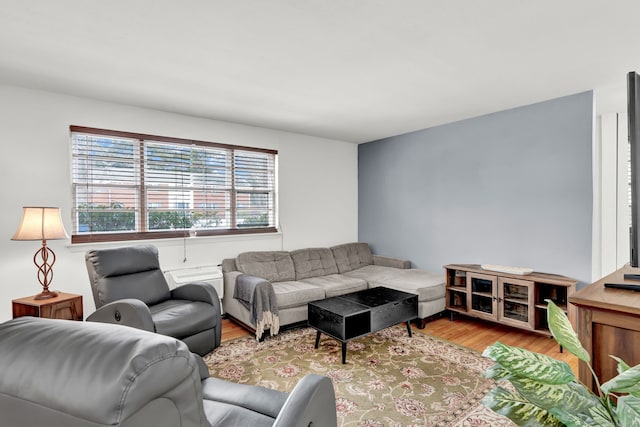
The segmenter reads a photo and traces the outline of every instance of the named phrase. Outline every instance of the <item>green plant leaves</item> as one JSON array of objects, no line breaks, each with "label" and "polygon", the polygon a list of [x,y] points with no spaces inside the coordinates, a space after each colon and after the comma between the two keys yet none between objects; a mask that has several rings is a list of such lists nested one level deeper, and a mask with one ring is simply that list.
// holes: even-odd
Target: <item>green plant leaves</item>
[{"label": "green plant leaves", "polygon": [[552,301],[548,299],[544,301],[548,302],[547,311],[547,318],[549,328],[554,338],[561,346],[579,359],[585,362],[590,362],[590,357],[588,352],[582,346],[565,313]]},{"label": "green plant leaves", "polygon": [[577,414],[556,408],[552,408],[548,411],[551,413],[564,425],[575,427],[590,427],[595,425],[593,419],[583,414]]},{"label": "green plant leaves", "polygon": [[575,376],[571,370],[570,366],[564,362],[552,358],[547,356],[497,342],[483,351],[483,356],[487,357],[498,363],[505,369],[515,376],[531,379],[542,383],[551,384],[566,384],[575,380]]},{"label": "green plant leaves", "polygon": [[630,369],[630,367],[625,361],[618,357],[611,355],[609,356],[618,362],[617,372],[619,373],[619,374],[629,369]]},{"label": "green plant leaves", "polygon": [[500,387],[496,387],[482,399],[482,403],[497,413],[507,417],[519,426],[531,427],[540,426],[563,426],[560,422],[547,411],[534,405],[529,402],[516,392],[512,392]]},{"label": "green plant leaves", "polygon": [[640,398],[633,396],[625,396],[618,399],[617,413],[620,425],[627,427],[640,427]]},{"label": "green plant leaves", "polygon": [[593,419],[593,425],[601,427],[617,426],[616,422],[613,419],[611,414],[609,413],[604,404],[600,404],[593,407],[589,410],[589,414]]},{"label": "green plant leaves", "polygon": [[[485,376],[498,380],[507,379],[517,391],[511,394],[497,390],[492,398],[487,402],[500,408],[502,414],[509,417],[519,417],[523,419],[519,421],[513,420],[523,426],[524,418],[522,411],[532,411],[538,417],[542,417],[547,420],[554,417],[564,425],[576,427],[597,425],[590,414],[592,408],[601,406],[598,398],[587,390],[584,386],[574,381],[564,384],[550,384],[520,376],[520,372],[507,369],[498,363],[485,372]],[[497,343],[498,351],[507,353],[513,350],[517,351],[522,349],[513,348]],[[614,425],[611,423],[603,423],[600,425]],[[499,412],[495,408],[491,407],[494,411]],[[544,415],[539,411],[544,411]]]},{"label": "green plant leaves", "polygon": [[535,405],[546,409],[557,408],[573,414],[580,413],[588,413],[589,409],[599,404],[598,398],[592,394],[580,384],[575,382],[571,382],[567,384],[546,384],[525,378],[512,377],[509,380],[520,394]]},{"label": "green plant leaves", "polygon": [[[613,392],[624,393],[630,393],[640,397],[640,364],[625,370],[615,377],[603,384],[601,387],[602,392],[606,394]],[[620,366],[618,370],[622,370]]]},{"label": "green plant leaves", "polygon": [[[630,368],[620,357],[611,356],[618,364],[618,375],[600,386],[600,399],[576,380],[568,364],[547,356],[497,342],[484,350],[483,355],[498,363],[485,372],[485,376],[497,380],[507,380],[516,388],[513,392],[497,386],[482,400],[483,404],[494,411],[507,417],[520,426],[559,426],[584,427],[588,426],[609,427],[621,426],[628,427],[640,427],[640,364]],[[590,356],[582,346],[564,312],[551,301],[547,299],[548,305],[548,325],[556,341],[568,351],[584,362],[589,364]],[[628,395],[614,398],[613,393],[628,393]]]},{"label": "green plant leaves", "polygon": [[508,379],[511,377],[511,373],[507,370],[503,368],[500,364],[496,364],[486,370],[484,374],[485,377],[493,379],[497,381]]}]

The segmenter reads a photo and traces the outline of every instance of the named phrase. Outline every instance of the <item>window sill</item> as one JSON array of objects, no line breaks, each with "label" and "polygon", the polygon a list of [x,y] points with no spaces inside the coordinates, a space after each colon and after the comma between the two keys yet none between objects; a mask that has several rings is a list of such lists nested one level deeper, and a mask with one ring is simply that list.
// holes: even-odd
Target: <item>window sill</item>
[{"label": "window sill", "polygon": [[283,235],[281,231],[269,233],[251,233],[227,235],[205,236],[183,237],[178,237],[162,239],[129,240],[105,242],[93,242],[68,244],[67,247],[73,253],[85,252],[90,248],[109,248],[138,245],[143,244],[152,244],[159,247],[179,246],[186,242],[190,245],[199,245],[216,244],[231,241],[254,240],[271,240],[276,239],[281,241]]}]

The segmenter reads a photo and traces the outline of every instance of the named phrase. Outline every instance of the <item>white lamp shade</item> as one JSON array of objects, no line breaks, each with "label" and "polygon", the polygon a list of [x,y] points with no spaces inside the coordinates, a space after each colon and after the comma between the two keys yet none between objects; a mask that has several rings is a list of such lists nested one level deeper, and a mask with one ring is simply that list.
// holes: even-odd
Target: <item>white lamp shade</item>
[{"label": "white lamp shade", "polygon": [[55,207],[23,207],[23,214],[22,219],[17,231],[11,240],[51,240],[64,239],[68,238],[62,222],[59,208]]}]

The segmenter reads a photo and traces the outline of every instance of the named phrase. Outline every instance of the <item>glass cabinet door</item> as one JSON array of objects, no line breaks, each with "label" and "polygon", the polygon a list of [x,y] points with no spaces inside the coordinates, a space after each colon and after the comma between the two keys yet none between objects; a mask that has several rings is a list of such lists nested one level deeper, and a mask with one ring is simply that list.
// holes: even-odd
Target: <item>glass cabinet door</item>
[{"label": "glass cabinet door", "polygon": [[476,316],[492,320],[497,320],[497,294],[496,290],[497,276],[486,275],[474,273],[467,273],[468,288],[471,293],[471,304],[470,311]]},{"label": "glass cabinet door", "polygon": [[499,277],[498,282],[498,294],[499,320],[503,323],[525,328],[529,329],[533,329],[534,307],[534,300],[533,296],[534,282],[525,280]]}]

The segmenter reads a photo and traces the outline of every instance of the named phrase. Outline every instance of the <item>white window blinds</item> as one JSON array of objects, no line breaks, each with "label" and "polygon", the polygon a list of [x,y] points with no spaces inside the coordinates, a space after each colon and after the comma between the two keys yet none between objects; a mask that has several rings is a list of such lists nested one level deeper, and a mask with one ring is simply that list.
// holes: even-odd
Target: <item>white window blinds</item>
[{"label": "white window blinds", "polygon": [[73,166],[73,229],[72,242],[127,240],[136,239],[210,235],[276,231],[276,151],[122,132],[71,126]]}]

